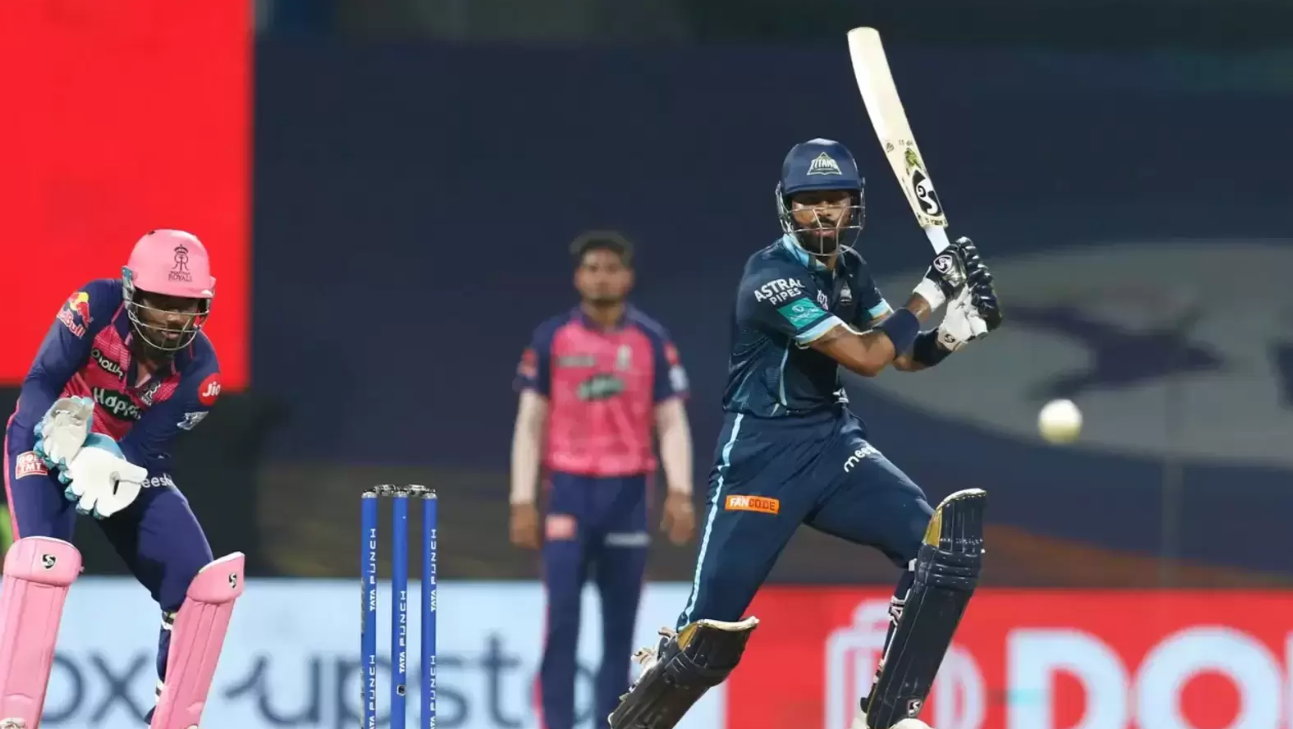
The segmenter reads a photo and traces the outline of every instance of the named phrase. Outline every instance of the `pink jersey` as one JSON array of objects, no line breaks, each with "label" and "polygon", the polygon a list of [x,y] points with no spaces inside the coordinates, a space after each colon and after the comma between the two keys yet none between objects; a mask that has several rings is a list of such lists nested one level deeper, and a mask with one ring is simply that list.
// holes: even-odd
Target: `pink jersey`
[{"label": "pink jersey", "polygon": [[93,337],[89,358],[82,367],[72,375],[60,393],[60,397],[88,397],[95,401],[95,413],[92,430],[119,441],[126,436],[145,410],[156,402],[168,400],[180,383],[180,374],[170,368],[135,388],[124,387],[127,369],[133,365],[133,359],[126,342],[129,332],[124,337],[118,324],[124,324],[126,319],[124,308],[119,307],[113,315],[113,320]]},{"label": "pink jersey", "polygon": [[90,397],[95,404],[93,430],[117,441],[128,461],[147,468],[155,479],[169,468],[169,447],[179,432],[193,429],[214,404],[220,393],[220,374],[213,345],[200,333],[189,347],[177,353],[170,362],[142,380],[129,346],[133,332],[124,306],[120,279],[95,279],[68,298],[57,315],[23,384],[18,408],[7,431],[8,443],[19,453],[32,450],[35,425],[59,397]]},{"label": "pink jersey", "polygon": [[550,471],[590,476],[607,477],[653,473],[657,465],[654,453],[654,413],[656,404],[687,394],[687,379],[676,350],[663,327],[630,306],[618,326],[605,330],[593,323],[578,308],[540,324],[518,367],[517,388],[533,390],[550,401],[543,462]]}]

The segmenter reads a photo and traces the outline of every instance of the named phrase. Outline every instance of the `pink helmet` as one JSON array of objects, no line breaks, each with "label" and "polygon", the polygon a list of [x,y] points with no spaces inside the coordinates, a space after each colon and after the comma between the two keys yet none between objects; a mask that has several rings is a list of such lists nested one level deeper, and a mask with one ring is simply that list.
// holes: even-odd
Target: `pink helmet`
[{"label": "pink helmet", "polygon": [[[207,251],[196,236],[180,230],[159,229],[148,232],[136,243],[123,270],[122,282],[124,303],[136,333],[151,345],[163,351],[175,351],[188,346],[206,321],[214,294],[215,278],[211,276]],[[195,315],[184,317],[169,316],[182,322],[172,326],[144,320],[140,310],[167,316],[165,312],[145,305],[140,301],[139,292],[189,299],[200,300]]]},{"label": "pink helmet", "polygon": [[196,236],[180,230],[158,229],[145,234],[134,246],[125,269],[135,288],[144,291],[163,295],[190,298],[211,299],[214,294],[215,279],[211,276],[207,251]]}]

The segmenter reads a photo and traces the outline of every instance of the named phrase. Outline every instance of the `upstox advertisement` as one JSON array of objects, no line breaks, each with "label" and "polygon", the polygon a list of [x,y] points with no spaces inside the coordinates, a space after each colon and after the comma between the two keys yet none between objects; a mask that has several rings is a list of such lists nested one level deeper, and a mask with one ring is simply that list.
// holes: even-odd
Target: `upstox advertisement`
[{"label": "upstox advertisement", "polygon": [[[359,581],[251,580],[237,603],[202,726],[206,729],[353,729],[359,725],[361,592]],[[534,685],[541,654],[545,610],[544,591],[536,584],[441,583],[437,596],[438,636],[437,726],[443,729],[538,729]],[[160,615],[146,591],[127,578],[82,578],[73,585],[63,619],[42,727],[141,729],[143,713],[152,705],[156,682],[155,655]],[[585,594],[576,698],[581,727],[605,726],[605,717],[592,717],[592,680],[601,656],[600,612],[595,590]],[[654,644],[658,626],[673,621],[687,598],[687,585],[651,585],[643,599],[638,645]],[[408,727],[417,727],[419,661],[418,583],[410,584]],[[384,727],[389,700],[390,592],[379,591],[379,717]],[[681,729],[710,729],[723,726],[722,691],[715,691],[694,708]]]},{"label": "upstox advertisement", "polygon": [[[939,729],[1288,729],[1293,705],[1293,594],[1267,592],[987,591],[974,598],[921,717]],[[203,727],[350,729],[358,725],[360,585],[337,581],[251,580],[235,611]],[[887,591],[825,588],[771,588],[760,594],[750,612],[762,620],[737,671],[725,685],[705,696],[679,727],[686,729],[845,729],[869,685],[885,634]],[[541,652],[545,605],[541,586],[524,583],[447,583],[438,592],[438,727],[479,729],[538,729],[534,683]],[[129,580],[85,577],[74,585],[65,614],[42,727],[139,728],[155,687],[154,651],[159,617],[146,592]],[[591,682],[601,654],[597,596],[591,589],[585,596],[576,698],[581,727],[605,727],[604,718],[590,715]],[[648,585],[638,630],[640,646],[652,643],[657,626],[672,621],[687,595],[686,584]],[[383,726],[389,691],[387,676],[389,600],[385,591],[380,594],[381,662],[379,693]],[[411,631],[409,725],[417,727],[417,623]],[[417,615],[417,584],[413,584],[409,613]]]}]

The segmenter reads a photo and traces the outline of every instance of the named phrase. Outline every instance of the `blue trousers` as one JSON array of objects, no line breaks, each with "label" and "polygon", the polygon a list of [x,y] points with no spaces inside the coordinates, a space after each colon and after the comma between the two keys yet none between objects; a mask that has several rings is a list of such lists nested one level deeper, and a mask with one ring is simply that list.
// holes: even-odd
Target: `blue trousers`
[{"label": "blue trousers", "polygon": [[[851,412],[842,409],[803,417],[763,418],[729,413],[722,429],[709,481],[708,501],[691,594],[677,624],[678,628],[700,619],[739,621],[796,529],[802,524],[857,544],[875,547],[904,569],[915,558],[933,511],[920,488],[866,440],[862,424]],[[911,583],[911,574],[904,573],[894,597],[902,601]]]},{"label": "blue trousers", "polygon": [[[146,588],[162,610],[163,627],[159,632],[157,663],[158,679],[164,679],[173,619],[183,602],[189,585],[196,573],[213,560],[210,546],[186,499],[164,474],[153,473],[158,483],[142,490],[136,500],[122,511],[96,523],[135,577]],[[63,496],[65,487],[53,473],[33,472],[30,443],[9,433],[5,443],[5,484],[15,539],[41,535],[72,542],[77,516],[74,503]]]},{"label": "blue trousers", "polygon": [[574,707],[577,643],[580,630],[582,590],[591,573],[600,594],[602,609],[602,661],[596,677],[594,725],[602,725],[629,687],[634,632],[644,576],[650,533],[647,522],[647,478],[641,475],[617,478],[597,478],[571,474],[553,473],[545,521],[543,569],[547,600],[547,627],[540,677],[544,729],[573,729],[576,720]]}]

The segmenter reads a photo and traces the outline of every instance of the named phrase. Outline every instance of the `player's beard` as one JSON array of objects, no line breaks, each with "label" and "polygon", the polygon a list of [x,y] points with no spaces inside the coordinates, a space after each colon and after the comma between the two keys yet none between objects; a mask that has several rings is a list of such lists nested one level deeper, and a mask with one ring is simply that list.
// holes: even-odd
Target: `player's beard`
[{"label": "player's beard", "polygon": [[131,339],[130,348],[136,359],[142,360],[156,366],[164,366],[172,360],[178,350],[169,350],[160,348],[154,345],[136,328]]},{"label": "player's beard", "polygon": [[599,309],[611,309],[622,305],[624,301],[623,297],[610,294],[592,294],[584,298],[585,303],[594,308]]},{"label": "player's beard", "polygon": [[833,235],[819,235],[820,228],[803,228],[796,233],[800,246],[813,255],[828,256],[838,251],[840,231],[836,229]]}]

